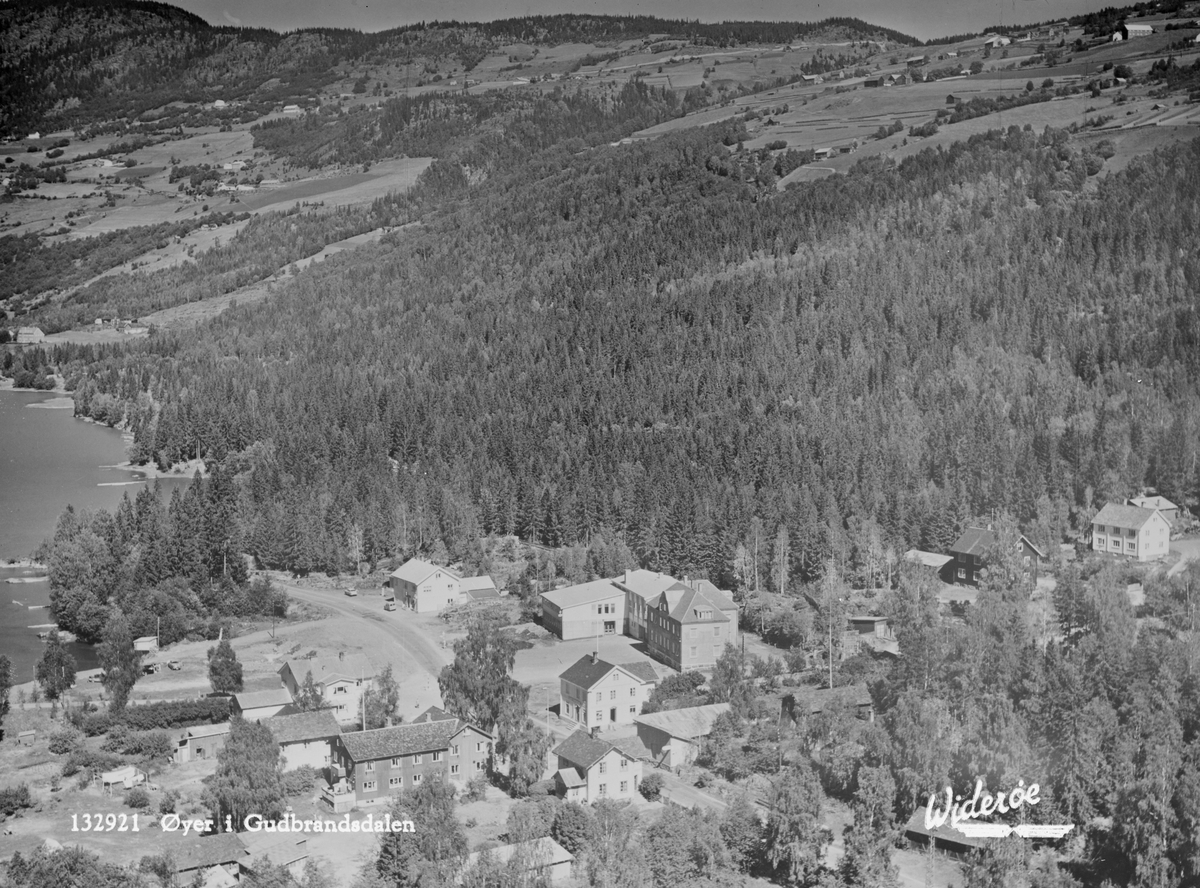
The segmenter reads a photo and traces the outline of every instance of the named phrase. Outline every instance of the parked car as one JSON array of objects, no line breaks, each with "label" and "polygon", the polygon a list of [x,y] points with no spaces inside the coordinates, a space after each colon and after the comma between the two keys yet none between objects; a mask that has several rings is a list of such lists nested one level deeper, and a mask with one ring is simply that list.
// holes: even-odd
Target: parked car
[{"label": "parked car", "polygon": [[148,663],[143,665],[143,674],[148,675],[154,674],[160,671],[161,667],[161,663]]},{"label": "parked car", "polygon": [[90,676],[87,679],[89,683],[98,683],[104,680],[105,675],[102,671],[101,673],[97,673]]},{"label": "parked car", "polygon": [[358,593],[357,589],[353,588],[347,588],[344,593],[347,597],[357,597]]},{"label": "parked car", "polygon": [[174,671],[178,671],[182,669],[182,666],[180,662],[176,660],[172,660],[167,663],[168,669]]},{"label": "parked car", "polygon": [[396,602],[394,600],[390,600],[385,603],[384,607],[385,611],[395,611],[397,608]]}]

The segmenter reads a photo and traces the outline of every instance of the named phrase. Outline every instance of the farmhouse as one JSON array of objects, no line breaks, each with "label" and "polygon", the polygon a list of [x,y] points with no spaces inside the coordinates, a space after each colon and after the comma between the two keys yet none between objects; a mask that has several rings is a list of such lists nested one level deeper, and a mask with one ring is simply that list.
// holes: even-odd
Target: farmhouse
[{"label": "farmhouse", "polygon": [[905,60],[906,67],[917,67],[926,64],[928,61],[928,57],[924,55],[911,56]]},{"label": "farmhouse", "polygon": [[592,737],[584,730],[577,730],[556,747],[552,753],[557,757],[556,790],[561,798],[587,804],[606,798],[628,800],[634,798],[641,781],[643,763],[615,745]]},{"label": "farmhouse", "polygon": [[292,696],[285,687],[267,690],[234,694],[231,709],[233,713],[249,721],[266,718],[283,713],[295,711],[292,705]]},{"label": "farmhouse", "polygon": [[930,570],[940,576],[944,581],[948,582],[952,581],[954,556],[934,553],[916,549],[909,549],[904,556],[905,562]]},{"label": "farmhouse", "polygon": [[581,658],[560,675],[560,716],[579,725],[585,729],[608,729],[633,723],[643,704],[649,697],[659,677],[649,664],[615,665],[599,659],[596,652]]},{"label": "farmhouse", "polygon": [[802,75],[802,81],[807,85],[814,85],[822,83],[822,79],[819,75],[811,74]]},{"label": "farmhouse", "polygon": [[997,35],[989,35],[984,41],[983,46],[990,48],[996,48],[1010,45],[1012,41],[1009,37]]},{"label": "farmhouse", "polygon": [[625,592],[612,580],[603,579],[542,593],[543,624],[547,629],[564,640],[618,634],[624,626]]},{"label": "farmhouse", "polygon": [[185,763],[196,760],[208,760],[215,759],[217,754],[223,747],[230,731],[230,724],[226,722],[221,724],[201,725],[183,729],[178,738],[178,747],[175,752],[173,760],[177,763]]},{"label": "farmhouse", "polygon": [[39,327],[19,327],[16,340],[17,344],[35,344],[43,342],[45,338],[44,332]]},{"label": "farmhouse", "polygon": [[263,722],[280,748],[282,763],[285,771],[308,765],[318,770],[330,764],[334,742],[342,730],[332,712],[326,709],[270,717]]},{"label": "farmhouse", "polygon": [[1132,39],[1142,37],[1148,37],[1154,33],[1154,29],[1151,25],[1143,24],[1125,24],[1121,26],[1121,31],[1126,39]]},{"label": "farmhouse", "polygon": [[1159,511],[1108,502],[1092,520],[1091,529],[1093,551],[1119,555],[1139,561],[1145,561],[1167,555],[1169,546],[1170,524]]},{"label": "farmhouse", "polygon": [[[990,529],[970,527],[966,530],[950,548],[950,553],[953,557],[953,574],[951,581],[960,584],[978,586],[981,579],[981,572],[986,565],[984,561],[987,551],[996,545],[995,535]],[[1045,559],[1046,555],[1024,536],[1020,536],[1017,546],[1021,551],[1024,568],[1031,581],[1037,582],[1039,561]]]},{"label": "farmhouse", "polygon": [[1158,511],[1173,527],[1178,524],[1180,518],[1179,507],[1169,500],[1161,496],[1142,496],[1129,499],[1127,505]]},{"label": "farmhouse", "polygon": [[[512,884],[544,884],[555,885],[563,883],[570,878],[571,867],[576,857],[551,838],[544,837],[534,841],[503,845],[485,850],[469,853],[464,871],[475,867],[485,855],[504,868],[513,868],[518,871],[512,875]],[[455,883],[462,883],[461,874]],[[531,874],[529,879],[524,878],[525,874]]]},{"label": "farmhouse", "polygon": [[727,702],[640,715],[635,719],[638,737],[649,750],[656,766],[674,768],[690,763],[700,751],[701,741],[710,734],[717,717],[731,709]]},{"label": "farmhouse", "polygon": [[332,708],[337,721],[352,722],[359,716],[363,694],[370,686],[375,674],[374,668],[363,658],[354,656],[346,658],[343,651],[336,657],[317,657],[305,660],[288,660],[279,671],[282,684],[293,700],[298,697],[310,671],[324,704]]},{"label": "farmhouse", "polygon": [[737,644],[738,620],[737,605],[710,583],[696,589],[682,583],[677,583],[651,600],[648,611],[647,652],[654,658],[680,671],[712,667],[727,644]]},{"label": "farmhouse", "polygon": [[450,569],[413,558],[391,574],[389,582],[398,599],[411,609],[419,613],[435,612],[462,603],[461,577]]},{"label": "farmhouse", "polygon": [[476,775],[484,773],[492,750],[492,737],[462,720],[452,717],[340,735],[334,739],[333,764],[334,786],[322,793],[337,812],[348,808],[334,796],[351,796],[353,806],[365,807],[386,803],[392,795],[431,779],[443,779],[461,786]]}]

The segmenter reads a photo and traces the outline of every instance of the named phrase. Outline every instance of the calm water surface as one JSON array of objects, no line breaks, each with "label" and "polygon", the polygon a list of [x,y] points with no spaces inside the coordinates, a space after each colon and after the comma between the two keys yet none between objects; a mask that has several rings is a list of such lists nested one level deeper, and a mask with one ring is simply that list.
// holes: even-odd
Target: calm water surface
[{"label": "calm water surface", "polygon": [[[44,606],[50,602],[47,582],[11,584],[5,580],[37,576],[40,572],[3,566],[8,560],[26,558],[43,540],[52,537],[59,515],[68,503],[79,509],[115,509],[125,491],[133,498],[146,482],[142,473],[114,468],[126,459],[126,443],[119,431],[74,418],[72,410],[30,406],[46,403],[59,396],[41,393],[0,390],[0,651],[13,660],[17,682],[31,681],[34,666],[42,651],[36,628],[52,621]],[[86,645],[70,645],[80,669],[97,666],[94,650]],[[172,479],[162,481],[164,492],[188,481]]]}]

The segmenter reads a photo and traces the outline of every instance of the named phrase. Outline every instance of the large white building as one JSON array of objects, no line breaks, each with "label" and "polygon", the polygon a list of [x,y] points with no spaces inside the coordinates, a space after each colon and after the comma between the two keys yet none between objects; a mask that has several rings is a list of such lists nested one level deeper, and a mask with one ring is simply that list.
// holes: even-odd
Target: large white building
[{"label": "large white building", "polygon": [[658,675],[649,662],[620,664],[613,664],[601,659],[594,653],[582,657],[560,675],[560,716],[588,730],[596,728],[607,729],[622,725],[631,725],[658,681]]},{"label": "large white building", "polygon": [[1170,523],[1159,511],[1108,502],[1092,520],[1092,550],[1144,561],[1165,556],[1169,551]]},{"label": "large white building", "polygon": [[543,626],[564,640],[621,634],[625,627],[625,591],[610,579],[603,579],[542,593]]}]

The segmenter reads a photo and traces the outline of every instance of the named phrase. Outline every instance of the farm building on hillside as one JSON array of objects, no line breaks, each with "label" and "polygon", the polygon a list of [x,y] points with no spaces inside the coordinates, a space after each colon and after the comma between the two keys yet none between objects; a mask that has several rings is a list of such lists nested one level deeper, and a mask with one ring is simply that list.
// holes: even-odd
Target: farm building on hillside
[{"label": "farm building on hillside", "polygon": [[17,344],[36,344],[45,341],[45,333],[38,327],[19,327],[16,340]]},{"label": "farm building on hillside", "polygon": [[1170,523],[1159,511],[1108,502],[1091,521],[1092,550],[1144,561],[1165,556],[1169,550]]},{"label": "farm building on hillside", "polygon": [[730,710],[730,703],[719,703],[640,715],[635,719],[638,737],[649,750],[656,766],[675,768],[689,763],[694,760],[700,749],[702,740],[709,735],[718,716]]},{"label": "farm building on hillside", "polygon": [[[987,551],[996,544],[995,535],[990,529],[973,527],[967,529],[950,548],[950,553],[953,557],[953,573],[952,582],[964,585],[978,586],[981,580],[981,571],[986,567],[985,558]],[[1038,577],[1039,561],[1045,560],[1046,555],[1024,536],[1020,536],[1017,544],[1021,551],[1024,568],[1031,581],[1036,583]]]},{"label": "farm building on hillside", "polygon": [[1125,39],[1132,39],[1151,36],[1154,32],[1154,28],[1150,25],[1144,24],[1123,24],[1121,30]]},{"label": "farm building on hillside", "polygon": [[155,652],[159,650],[158,636],[143,636],[134,640],[134,647],[135,651],[144,652]]},{"label": "farm building on hillside", "polygon": [[625,591],[611,579],[602,579],[542,593],[543,625],[554,634],[564,640],[621,634],[625,623]]}]

